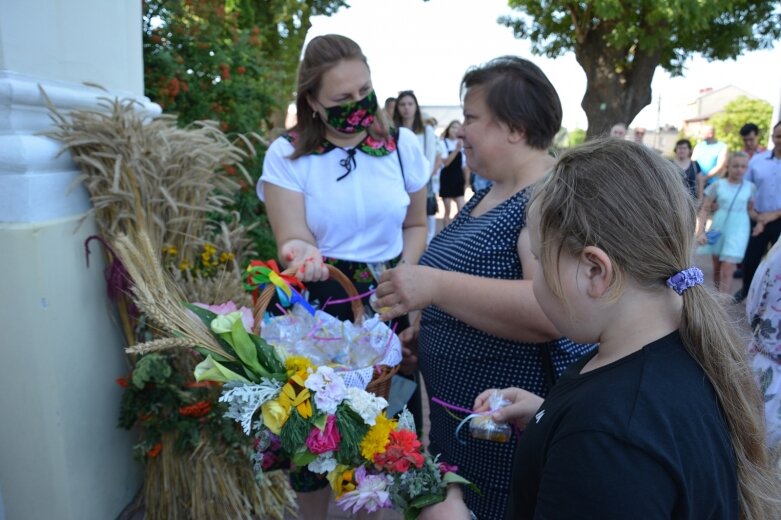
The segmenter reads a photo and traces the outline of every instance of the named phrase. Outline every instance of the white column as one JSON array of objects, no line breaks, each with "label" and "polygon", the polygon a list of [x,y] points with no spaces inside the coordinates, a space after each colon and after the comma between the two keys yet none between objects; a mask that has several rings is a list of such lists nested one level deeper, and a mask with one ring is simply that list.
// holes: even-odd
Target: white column
[{"label": "white column", "polygon": [[[130,449],[137,434],[116,428],[121,391],[113,380],[129,371],[122,350],[124,344],[104,288],[102,252],[94,243],[89,270],[85,265],[84,240],[97,231],[87,194],[82,185],[68,191],[80,172],[67,153],[57,156],[60,144],[38,134],[52,125],[39,86],[43,88],[59,111],[97,107],[99,97],[134,97],[147,115],[159,114],[159,108],[143,96],[140,0],[2,0],[0,11],[0,296],[0,495],[4,503],[0,507],[8,519],[46,519],[101,520],[115,518],[140,487],[141,466],[133,462]],[[83,81],[102,85],[108,92],[84,85]]]}]

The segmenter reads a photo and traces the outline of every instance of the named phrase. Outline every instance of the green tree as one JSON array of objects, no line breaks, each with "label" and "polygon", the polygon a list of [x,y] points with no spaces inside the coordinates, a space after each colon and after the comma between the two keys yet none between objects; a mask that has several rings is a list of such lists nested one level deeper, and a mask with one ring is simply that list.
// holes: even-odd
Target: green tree
[{"label": "green tree", "polygon": [[759,126],[759,143],[765,145],[769,134],[773,109],[772,105],[766,101],[742,96],[726,104],[724,111],[711,118],[709,122],[713,125],[717,137],[728,145],[730,151],[737,151],[743,149],[743,143],[739,131],[744,124],[751,122]]},{"label": "green tree", "polygon": [[[311,16],[332,14],[347,4],[342,0],[145,0],[142,14],[145,94],[168,112],[176,114],[181,126],[200,120],[217,120],[225,133],[239,135],[253,132],[267,137],[272,129],[282,126],[288,106],[294,95],[296,70]],[[260,224],[251,231],[259,256],[265,258],[276,257],[276,249],[260,203],[253,190],[260,174],[263,146],[259,143],[250,143],[257,155],[243,164],[247,173],[240,180],[242,191],[235,198],[235,208],[243,222]],[[227,175],[240,175],[233,167],[226,167]]]},{"label": "green tree", "polygon": [[643,107],[651,103],[651,82],[658,65],[674,75],[680,75],[686,60],[692,53],[700,53],[710,61],[734,58],[746,50],[770,47],[781,34],[781,2],[776,0],[591,0],[558,2],[529,0],[508,0],[508,5],[523,14],[520,18],[502,17],[499,22],[512,28],[516,37],[530,39],[533,53],[555,58],[571,50],[587,75],[587,88],[581,104],[588,117],[588,136],[593,137],[607,132],[611,125],[618,122],[630,123]]}]

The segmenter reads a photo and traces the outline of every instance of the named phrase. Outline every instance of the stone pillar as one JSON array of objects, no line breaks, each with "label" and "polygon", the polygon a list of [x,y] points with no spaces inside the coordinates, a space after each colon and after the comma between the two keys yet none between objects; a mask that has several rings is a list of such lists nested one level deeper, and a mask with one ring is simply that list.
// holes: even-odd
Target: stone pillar
[{"label": "stone pillar", "polygon": [[[134,97],[149,116],[159,113],[159,108],[143,96],[143,71],[141,45],[141,2],[137,0],[4,0],[0,20],[0,296],[0,495],[4,503],[0,507],[8,519],[42,519],[104,520],[116,517],[139,489],[142,469],[132,460],[131,449],[136,434],[116,428],[121,390],[113,381],[127,372],[121,333],[106,295],[101,251],[94,245],[89,269],[85,265],[84,240],[97,231],[86,190],[75,182],[80,172],[67,153],[58,155],[60,144],[37,134],[52,125],[39,87],[43,88],[60,113],[74,109],[97,108],[99,97]],[[83,83],[101,84],[107,92]]]}]

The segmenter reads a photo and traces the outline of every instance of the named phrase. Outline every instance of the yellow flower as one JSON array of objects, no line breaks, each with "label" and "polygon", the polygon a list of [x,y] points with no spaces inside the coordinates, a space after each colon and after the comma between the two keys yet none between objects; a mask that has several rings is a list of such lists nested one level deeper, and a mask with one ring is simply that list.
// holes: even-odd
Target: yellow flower
[{"label": "yellow flower", "polygon": [[192,266],[192,265],[189,261],[185,260],[184,260],[180,263],[179,268],[182,272],[183,271],[189,270]]},{"label": "yellow flower", "polygon": [[397,422],[386,417],[384,411],[377,416],[375,425],[370,428],[360,445],[361,453],[367,461],[373,462],[374,458],[377,453],[384,453],[389,439],[389,435],[391,431],[396,429]]},{"label": "yellow flower", "polygon": [[170,246],[164,246],[162,252],[166,255],[170,255],[172,256],[177,254],[177,248],[174,246],[168,245]]},{"label": "yellow flower", "polygon": [[[312,408],[310,391],[308,389],[304,388],[297,392],[291,383],[289,382],[283,386],[279,396],[279,403],[288,409],[295,407],[301,417],[306,419],[312,417]],[[295,376],[291,379],[295,380],[298,376]]]},{"label": "yellow flower", "polygon": [[223,252],[222,254],[221,252],[219,259],[220,263],[226,263],[233,260],[236,256],[231,252]]},{"label": "yellow flower", "polygon": [[266,401],[261,407],[262,416],[264,425],[276,435],[280,434],[282,428],[289,417],[291,407],[282,405],[280,401],[274,400]]},{"label": "yellow flower", "polygon": [[315,369],[315,367],[311,361],[306,357],[302,356],[292,355],[285,360],[285,364],[287,372],[289,376],[302,372],[307,373],[309,368]]},{"label": "yellow flower", "polygon": [[346,492],[352,491],[356,488],[356,484],[353,482],[354,470],[347,466],[339,464],[335,469],[328,473],[327,478],[336,498],[340,498]]}]

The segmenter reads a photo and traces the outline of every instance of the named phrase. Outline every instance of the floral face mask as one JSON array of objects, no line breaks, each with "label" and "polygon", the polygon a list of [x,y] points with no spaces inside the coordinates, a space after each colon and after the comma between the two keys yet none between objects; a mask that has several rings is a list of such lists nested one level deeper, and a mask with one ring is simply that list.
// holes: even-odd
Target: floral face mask
[{"label": "floral face mask", "polygon": [[326,123],[334,129],[340,132],[348,134],[357,133],[366,130],[373,124],[378,107],[376,95],[372,89],[362,100],[346,103],[332,107],[325,108],[327,118]]}]

